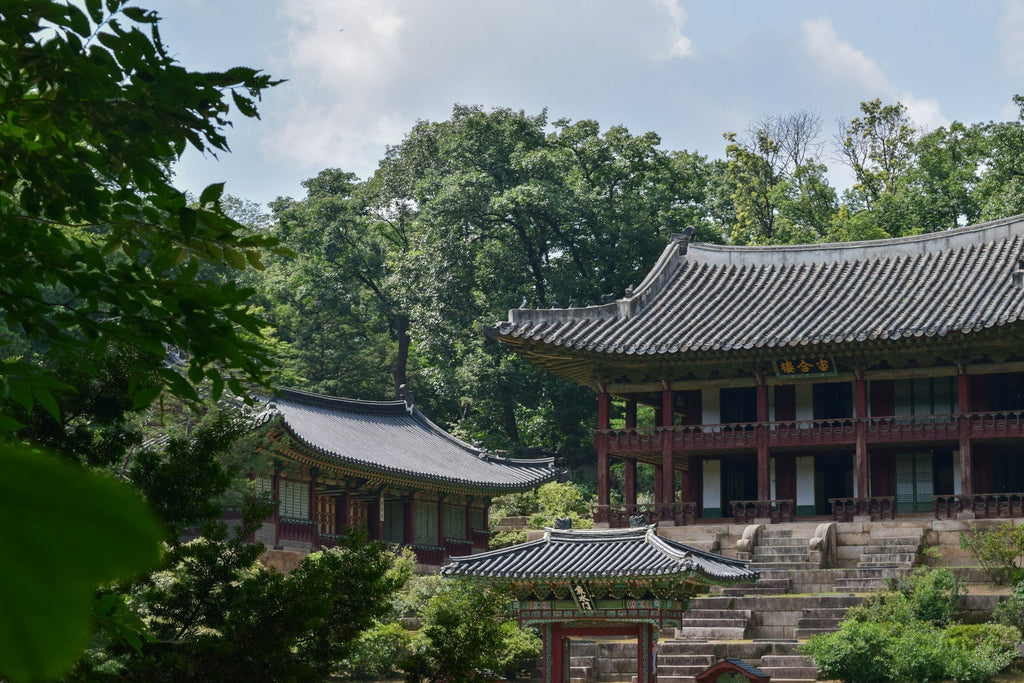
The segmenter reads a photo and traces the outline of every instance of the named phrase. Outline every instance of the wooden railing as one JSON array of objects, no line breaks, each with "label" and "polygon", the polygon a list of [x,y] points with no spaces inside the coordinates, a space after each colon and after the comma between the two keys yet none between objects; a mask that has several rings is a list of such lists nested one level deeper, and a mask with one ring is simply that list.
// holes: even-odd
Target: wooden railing
[{"label": "wooden railing", "polygon": [[935,519],[956,519],[961,512],[973,512],[976,518],[1001,518],[1024,517],[1024,493],[995,493],[966,495],[958,494],[933,496]]},{"label": "wooden railing", "polygon": [[313,543],[316,532],[316,525],[312,520],[281,516],[278,522],[278,535],[281,540],[295,541]]},{"label": "wooden railing", "polygon": [[651,503],[631,505],[620,505],[594,506],[594,519],[598,522],[607,522],[610,527],[617,528],[629,527],[632,522],[642,524],[650,524],[661,521],[672,522],[679,526],[693,524],[697,517],[697,507],[695,502],[678,502],[674,504],[655,504]]},{"label": "wooden railing", "polygon": [[751,500],[747,501],[732,501],[731,505],[734,524],[750,524],[759,519],[769,519],[772,523],[789,522],[793,520],[795,505],[795,500]]},{"label": "wooden railing", "polygon": [[764,433],[769,447],[853,444],[856,440],[858,425],[863,425],[867,442],[874,444],[910,441],[954,440],[958,438],[958,425],[962,417],[972,438],[1024,438],[1024,410],[951,414],[781,421],[777,422],[686,425],[621,429],[595,430],[595,439],[606,439],[610,454],[660,451],[667,432],[675,450],[756,449],[759,433]]},{"label": "wooden railing", "polygon": [[868,497],[829,498],[827,502],[831,503],[833,520],[841,522],[852,522],[855,516],[868,516],[873,521],[894,519],[896,510],[895,497],[888,496]]},{"label": "wooden railing", "polygon": [[444,538],[444,549],[448,556],[452,557],[465,556],[472,554],[473,546],[471,541],[463,539],[456,539]]}]

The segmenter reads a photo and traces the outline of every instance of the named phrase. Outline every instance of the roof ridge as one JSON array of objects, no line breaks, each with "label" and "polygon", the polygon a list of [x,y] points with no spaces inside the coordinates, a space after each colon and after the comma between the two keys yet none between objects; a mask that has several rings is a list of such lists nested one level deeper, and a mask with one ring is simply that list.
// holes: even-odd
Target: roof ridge
[{"label": "roof ridge", "polygon": [[409,407],[404,400],[398,399],[386,401],[377,401],[331,396],[291,388],[277,387],[275,391],[275,397],[300,403],[367,414],[392,415],[409,415]]}]

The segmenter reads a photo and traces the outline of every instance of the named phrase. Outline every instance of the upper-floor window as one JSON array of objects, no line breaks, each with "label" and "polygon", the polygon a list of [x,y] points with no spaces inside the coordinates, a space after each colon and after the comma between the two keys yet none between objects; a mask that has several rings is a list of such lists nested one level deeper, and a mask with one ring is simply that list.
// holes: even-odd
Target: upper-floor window
[{"label": "upper-floor window", "polygon": [[833,382],[829,383],[817,383],[812,386],[813,419],[836,419],[853,417],[853,407],[852,386],[851,382]]},{"label": "upper-floor window", "polygon": [[757,422],[757,387],[752,387],[720,388],[720,420],[722,424],[735,423],[750,423]]},{"label": "upper-floor window", "polygon": [[957,400],[956,379],[952,377],[937,377],[894,380],[894,415],[899,416],[938,415],[949,415],[957,412]]}]

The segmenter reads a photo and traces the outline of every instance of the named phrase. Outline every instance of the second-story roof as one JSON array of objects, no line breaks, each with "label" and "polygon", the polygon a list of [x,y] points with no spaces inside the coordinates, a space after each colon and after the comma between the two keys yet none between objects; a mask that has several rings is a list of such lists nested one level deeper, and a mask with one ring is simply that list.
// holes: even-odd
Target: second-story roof
[{"label": "second-story roof", "polygon": [[613,303],[580,308],[510,311],[508,319],[488,331],[549,371],[580,381],[576,364],[589,358],[654,359],[763,350],[781,353],[810,346],[884,344],[906,339],[965,335],[1024,322],[1024,216],[989,223],[912,237],[862,242],[762,247],[732,247],[689,242],[689,236],[675,236],[649,274],[637,288]]},{"label": "second-story roof", "polygon": [[441,488],[449,487],[496,493],[528,489],[551,479],[556,475],[553,459],[512,459],[471,446],[448,433],[426,418],[419,410],[403,401],[367,401],[332,397],[289,389],[279,389],[275,400],[262,417],[266,421],[280,418],[285,431],[323,463],[366,474],[420,482]]}]

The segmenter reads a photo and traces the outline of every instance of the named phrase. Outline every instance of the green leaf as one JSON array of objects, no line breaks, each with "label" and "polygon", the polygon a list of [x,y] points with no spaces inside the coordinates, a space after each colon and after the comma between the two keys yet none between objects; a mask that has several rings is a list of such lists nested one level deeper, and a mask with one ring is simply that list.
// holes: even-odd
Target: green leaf
[{"label": "green leaf", "polygon": [[200,204],[204,206],[215,202],[219,201],[223,194],[224,188],[224,182],[207,185],[202,191],[200,197]]},{"label": "green leaf", "polygon": [[131,578],[157,565],[162,528],[142,499],[124,485],[108,477],[78,468],[23,445],[0,445],[0,514],[9,522],[0,527],[0,547],[7,549],[0,581],[0,672],[14,681],[56,677],[72,666],[88,642],[94,589],[102,583]]}]

